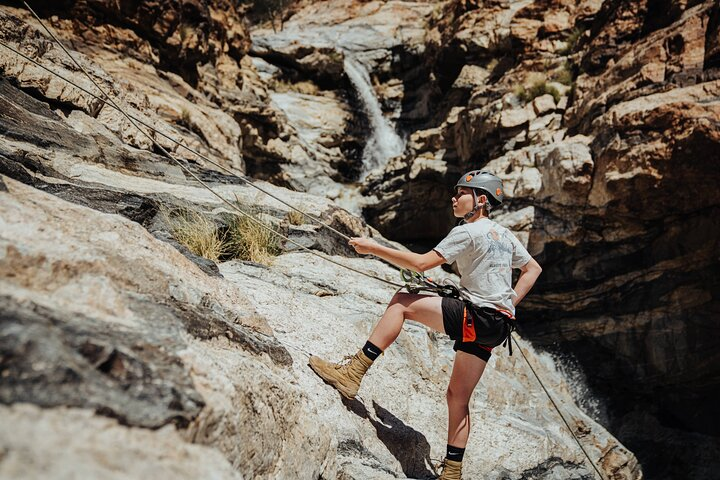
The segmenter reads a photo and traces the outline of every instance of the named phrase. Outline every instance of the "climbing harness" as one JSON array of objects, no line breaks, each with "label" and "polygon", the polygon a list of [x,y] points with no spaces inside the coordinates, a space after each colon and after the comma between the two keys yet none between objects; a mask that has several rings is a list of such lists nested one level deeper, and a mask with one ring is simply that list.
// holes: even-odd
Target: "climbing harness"
[{"label": "climbing harness", "polygon": [[[345,239],[350,241],[350,237],[323,222],[318,218],[299,209],[255,184],[251,181],[153,127],[141,119],[127,113],[104,91],[86,70],[69,52],[48,28],[27,2],[23,2],[26,7],[55,42],[104,96],[100,97],[14,48],[0,39],[0,45],[46,71],[121,113],[137,130],[150,139],[154,146],[167,157],[178,164],[180,168],[225,204],[262,228],[284,239],[299,248],[343,268],[396,287],[404,288],[411,293],[422,291],[434,292],[441,296],[460,299],[469,302],[462,290],[449,279],[439,283],[420,273],[401,270],[401,277],[405,284],[400,284],[378,277],[343,264],[309,249],[266,225],[220,195],[213,190],[184,164],[172,155],[149,134],[137,125],[140,124],[171,142],[211,164],[228,174],[239,179],[248,185],[262,192]],[[512,354],[511,342],[515,342],[517,348],[587,459],[602,480],[605,479],[584,448],[517,342],[512,336],[513,326],[503,344],[508,344]],[[472,187],[476,207],[477,203],[474,181],[493,182],[489,172],[472,172],[473,177],[465,178],[466,186]],[[499,186],[494,192],[488,191],[494,200],[502,202],[503,193]],[[289,346],[308,355],[310,353],[295,345]]]},{"label": "climbing harness", "polygon": [[[461,300],[465,305],[464,309],[463,330],[463,342],[474,342],[476,338],[473,315],[470,313],[475,307],[469,296],[450,279],[445,277],[440,283],[433,280],[422,273],[411,271],[407,269],[401,269],[401,277],[405,284],[405,289],[410,293],[414,294],[423,291],[431,292],[443,297],[453,298]],[[512,355],[512,342],[510,341],[512,333],[515,329],[515,318],[508,310],[494,309],[503,316],[504,323],[508,328],[508,332],[502,343],[502,347],[507,347],[510,355]]]}]

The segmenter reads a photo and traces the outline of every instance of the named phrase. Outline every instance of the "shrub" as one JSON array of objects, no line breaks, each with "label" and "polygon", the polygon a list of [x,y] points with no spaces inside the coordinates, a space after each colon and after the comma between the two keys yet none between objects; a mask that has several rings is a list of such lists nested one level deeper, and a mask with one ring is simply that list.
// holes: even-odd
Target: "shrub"
[{"label": "shrub", "polygon": [[526,103],[542,95],[547,94],[552,95],[556,103],[560,101],[561,95],[557,88],[548,84],[546,80],[537,80],[528,88],[522,85],[518,86],[514,91],[515,95],[522,101]]},{"label": "shrub", "polygon": [[250,261],[267,265],[271,263],[273,258],[281,253],[281,249],[279,239],[276,235],[259,225],[258,222],[268,227],[272,228],[268,223],[263,221],[257,214],[251,216],[255,221],[245,216],[233,216],[229,221],[229,225],[226,233],[227,239],[227,255],[232,258],[238,258],[242,260]]},{"label": "shrub", "polygon": [[561,68],[553,73],[552,78],[555,81],[564,85],[571,86],[574,80],[574,76],[571,64],[567,61],[563,63]]},{"label": "shrub", "polygon": [[163,207],[161,213],[167,222],[176,241],[189,249],[192,253],[217,262],[221,256],[225,255],[227,248],[225,244],[225,235],[221,234],[214,222],[201,213],[187,209],[178,209],[170,210]]},{"label": "shrub", "polygon": [[583,33],[583,31],[576,27],[565,36],[566,46],[557,52],[558,54],[563,55],[568,55],[573,52],[577,44]]},{"label": "shrub", "polygon": [[297,225],[295,226],[301,225],[304,223],[305,217],[303,214],[297,211],[293,210],[292,210],[290,211],[289,211],[286,217],[287,221],[292,225]]}]

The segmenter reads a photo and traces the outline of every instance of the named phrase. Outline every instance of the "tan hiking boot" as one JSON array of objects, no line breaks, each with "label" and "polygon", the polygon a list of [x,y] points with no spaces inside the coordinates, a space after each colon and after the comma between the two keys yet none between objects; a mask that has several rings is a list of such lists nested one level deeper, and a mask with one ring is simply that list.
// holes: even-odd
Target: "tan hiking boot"
[{"label": "tan hiking boot", "polygon": [[438,480],[461,480],[462,462],[445,459],[441,465],[442,472]]},{"label": "tan hiking boot", "polygon": [[310,367],[324,380],[339,391],[344,397],[351,400],[355,398],[364,375],[373,362],[364,354],[361,349],[353,357],[346,357],[349,361],[337,364],[329,362],[315,356],[311,356],[309,362]]}]

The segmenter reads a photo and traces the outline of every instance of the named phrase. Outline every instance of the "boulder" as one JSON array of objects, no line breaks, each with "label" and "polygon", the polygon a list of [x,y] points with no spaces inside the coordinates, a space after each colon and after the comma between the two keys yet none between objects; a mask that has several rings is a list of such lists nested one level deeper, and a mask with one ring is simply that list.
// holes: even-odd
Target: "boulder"
[{"label": "boulder", "polygon": [[556,108],[555,101],[553,96],[549,94],[545,94],[535,98],[532,102],[532,106],[534,111],[537,116],[541,116],[547,113],[552,111]]}]

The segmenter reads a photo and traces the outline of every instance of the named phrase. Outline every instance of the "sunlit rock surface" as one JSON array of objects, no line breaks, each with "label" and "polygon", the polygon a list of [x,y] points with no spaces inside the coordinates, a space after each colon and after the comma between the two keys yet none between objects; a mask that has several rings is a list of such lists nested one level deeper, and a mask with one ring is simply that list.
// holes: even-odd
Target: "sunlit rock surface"
[{"label": "sunlit rock surface", "polygon": [[[527,211],[520,234],[544,267],[543,277],[524,307],[525,331],[542,346],[574,357],[587,372],[593,393],[604,400],[605,410],[598,416],[636,447],[650,477],[710,477],[719,465],[706,457],[717,458],[717,418],[712,401],[720,390],[720,344],[712,332],[717,317],[717,255],[720,233],[716,222],[719,199],[717,193],[720,126],[717,1],[701,1],[668,5],[649,2],[480,2],[450,1],[428,39],[428,59],[445,103],[428,127],[412,134],[406,158],[390,163],[383,174],[369,179],[366,190],[380,193],[381,202],[365,209],[366,218],[390,238],[433,245],[452,225],[448,222],[420,222],[417,205],[443,219],[452,182],[468,169],[485,168],[505,179],[508,206],[495,214],[502,223],[510,211]],[[522,96],[536,84],[546,93],[525,103]]]},{"label": "sunlit rock surface", "polygon": [[[133,440],[117,447],[121,456],[148,463],[147,468],[157,468],[152,457],[160,446],[133,457],[134,442],[146,441],[152,430],[140,435],[135,427],[156,428],[170,449],[179,439],[215,448],[241,475],[265,478],[379,478],[390,477],[428,478],[432,459],[441,456],[446,432],[444,392],[452,361],[450,341],[410,322],[396,345],[374,366],[361,391],[363,401],[344,402],[306,366],[308,352],[334,358],[358,348],[392,294],[392,287],[348,272],[306,253],[282,255],[271,268],[237,261],[220,264],[222,278],[208,276],[174,249],[130,220],[77,206],[3,176],[0,210],[2,221],[2,313],[3,385],[0,391],[4,404],[31,403],[53,410],[41,414],[53,427],[28,425],[29,408],[5,408],[0,415],[23,426],[22,435],[35,435],[41,427],[61,431],[70,427],[56,424],[64,406],[86,409],[120,421],[110,430]],[[476,449],[483,452],[467,462],[468,475],[498,478],[551,464],[554,471],[587,476],[581,453],[518,354],[511,358],[499,351],[474,399]],[[637,478],[637,465],[632,454],[576,407],[551,361],[526,351],[558,397],[571,424],[602,467],[625,478]],[[12,473],[18,457],[29,460],[31,472],[41,473],[51,466],[67,472],[69,459],[76,459],[77,439],[72,446],[73,456],[39,461],[37,448],[7,437],[2,440],[6,454],[0,468]],[[397,273],[377,260],[334,258],[383,278],[393,279]],[[90,438],[111,426],[84,415],[78,427]],[[81,456],[87,470],[103,472],[102,451]],[[223,461],[214,467],[230,478]],[[521,447],[529,443],[544,446],[530,451]],[[170,435],[168,429],[177,429],[179,436]]]},{"label": "sunlit rock surface", "polygon": [[[395,288],[347,271],[289,245],[270,267],[238,260],[217,264],[191,254],[174,240],[160,213],[161,207],[195,208],[216,219],[233,211],[173,161],[146,150],[151,143],[111,110],[4,51],[2,55],[0,173],[0,343],[2,354],[0,393],[2,425],[14,425],[0,436],[0,475],[10,478],[86,476],[116,478],[172,474],[180,478],[195,478],[198,471],[212,478],[430,478],[432,460],[443,456],[446,426],[444,394],[453,355],[448,341],[409,321],[399,341],[372,370],[357,402],[346,404],[305,365],[310,352],[336,359],[359,348]],[[592,470],[520,357],[499,351],[472,403],[476,424],[466,474],[480,478],[521,478],[536,474],[589,478]],[[98,80],[122,100],[128,111],[175,137],[193,144],[227,167],[241,172],[243,164],[221,147],[227,137],[193,132],[182,125],[195,116],[207,133],[236,122],[244,139],[244,120],[207,104],[197,88],[212,80],[215,66],[201,75],[196,86],[155,66],[139,68],[131,83],[123,81],[122,57],[110,58],[108,51],[79,57]],[[342,240],[313,225],[288,226],[289,208],[211,165],[174,149],[181,162],[223,199],[260,210],[294,239],[340,262],[395,282],[399,272],[376,260],[356,258]],[[614,437],[579,410],[551,359],[520,344],[553,391],[572,427],[601,469],[620,478],[640,478],[637,460]],[[31,27],[26,15],[2,7],[3,39],[90,89],[85,78]],[[259,182],[262,187],[350,235],[370,235],[387,242],[363,221],[323,198]],[[160,108],[164,104],[190,110],[179,121]],[[244,75],[261,81],[252,65]]]},{"label": "sunlit rock surface", "polygon": [[[720,458],[713,402],[718,393],[718,342],[712,332],[717,305],[717,171],[720,63],[720,7],[711,0],[670,4],[644,1],[452,1],[443,3],[326,1],[299,5],[277,33],[263,25],[249,33],[242,10],[218,0],[210,2],[61,2],[38,9],[89,72],[131,113],[232,171],[274,183],[257,183],[350,235],[372,235],[385,242],[365,221],[337,207],[359,211],[387,237],[429,248],[450,229],[449,198],[455,179],[468,168],[486,168],[503,177],[509,202],[493,216],[513,230],[545,267],[541,281],[522,306],[521,327],[536,343],[584,371],[588,385],[566,384],[549,357],[526,350],[559,397],[582,441],[613,478],[640,478],[634,455],[573,406],[576,401],[640,457],[647,478],[711,478]],[[153,143],[111,108],[4,49],[0,51],[0,164],[3,223],[14,217],[13,229],[2,229],[3,351],[13,352],[8,375],[38,370],[24,382],[2,384],[3,418],[48,441],[32,450],[4,435],[0,472],[15,479],[19,464],[33,464],[30,476],[50,475],[87,458],[88,475],[110,477],[101,446],[89,454],[78,438],[68,457],[42,455],[78,422],[92,443],[105,431],[118,440],[119,459],[137,458],[130,475],[141,476],[167,468],[169,457],[186,466],[202,455],[217,478],[356,478],[429,477],[428,458],[441,458],[445,427],[443,391],[450,360],[445,342],[412,325],[372,371],[358,403],[346,405],[304,367],[308,351],[337,359],[359,347],[392,292],[366,278],[351,278],[290,245],[271,268],[236,261],[218,264],[195,255],[174,240],[159,208],[198,208],[219,222],[231,209],[172,161],[150,152]],[[470,448],[483,453],[467,460],[471,478],[590,478],[592,474],[517,356],[498,354],[474,400],[477,421]],[[159,135],[154,137],[223,198],[259,210],[296,242],[392,279],[397,274],[378,262],[357,259],[342,239],[317,226],[288,224],[289,209]],[[374,129],[344,66],[348,53],[362,62],[381,115],[399,130],[408,150],[361,181],[363,150]],[[90,90],[94,87],[24,11],[0,6],[0,38]],[[138,278],[185,278],[186,268],[196,281],[185,290],[138,283],[130,269],[144,248],[150,249]],[[110,252],[114,236],[96,231],[87,222],[143,240]],[[217,290],[241,292],[243,301],[210,299]],[[18,353],[24,344],[40,356],[36,365]],[[52,195],[42,197],[11,179]],[[46,223],[24,220],[31,210]],[[238,431],[257,414],[259,424]],[[386,391],[414,393],[389,399]],[[177,475],[194,476],[190,465]]]}]

